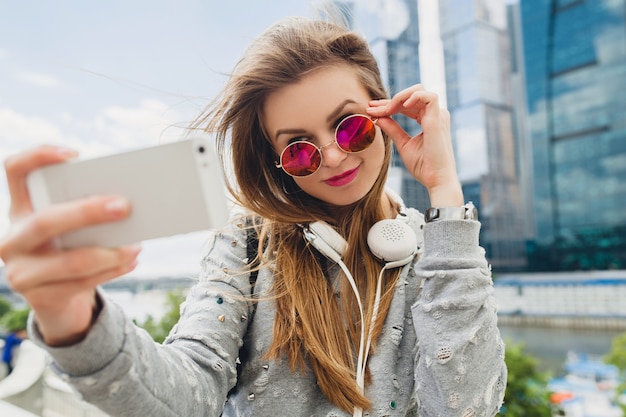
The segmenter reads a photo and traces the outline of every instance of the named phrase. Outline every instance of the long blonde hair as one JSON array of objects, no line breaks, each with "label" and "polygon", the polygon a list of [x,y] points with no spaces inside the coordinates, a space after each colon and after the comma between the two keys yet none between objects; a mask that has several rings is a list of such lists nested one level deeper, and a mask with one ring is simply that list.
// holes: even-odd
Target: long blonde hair
[{"label": "long blonde hair", "polygon": [[[366,240],[368,229],[385,215],[381,202],[391,155],[391,141],[385,137],[385,155],[383,167],[371,191],[363,198],[347,207],[339,207],[328,204],[301,191],[292,178],[274,166],[278,157],[262,127],[262,111],[266,97],[271,93],[298,80],[305,74],[320,67],[336,65],[349,65],[372,99],[387,97],[377,64],[365,40],[339,24],[302,18],[289,18],[274,25],[252,43],[237,65],[221,95],[197,121],[197,125],[216,135],[219,153],[224,163],[231,162],[237,182],[227,185],[238,203],[263,219],[258,248],[266,248],[263,264],[274,269],[274,281],[271,296],[275,299],[276,307],[272,343],[266,355],[270,360],[287,356],[292,370],[305,370],[309,362],[316,376],[319,387],[329,401],[349,412],[356,406],[367,409],[371,403],[360,391],[355,381],[356,370],[355,351],[358,347],[360,334],[360,319],[355,296],[343,278],[339,304],[330,282],[325,276],[326,262],[304,242],[299,224],[322,219],[335,226],[349,244],[343,259],[357,282],[366,311],[366,324],[371,316],[376,284],[381,265],[368,250]],[[373,340],[380,334],[389,306],[398,272],[385,272],[383,296]]]}]

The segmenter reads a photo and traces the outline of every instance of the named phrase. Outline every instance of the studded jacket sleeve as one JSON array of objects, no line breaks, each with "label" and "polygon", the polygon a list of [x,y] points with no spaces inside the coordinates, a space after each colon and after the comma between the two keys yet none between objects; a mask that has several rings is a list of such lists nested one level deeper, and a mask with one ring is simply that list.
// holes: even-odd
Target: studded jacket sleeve
[{"label": "studded jacket sleeve", "polygon": [[415,370],[415,383],[419,414],[424,417],[449,416],[467,417],[494,416],[502,403],[507,374],[504,362],[504,346],[497,327],[496,305],[493,295],[490,267],[485,259],[484,251],[478,244],[480,222],[463,220],[448,220],[426,224],[424,232],[425,243],[423,256],[416,266],[416,273],[423,278],[421,291],[412,309],[418,345],[418,353]]},{"label": "studded jacket sleeve", "polygon": [[244,271],[246,260],[246,233],[235,222],[228,229],[213,235],[207,245],[207,252],[200,281],[190,289],[187,299],[181,307],[181,319],[162,346],[154,343],[145,331],[135,326],[124,314],[121,308],[104,298],[104,307],[92,328],[84,340],[71,347],[53,348],[43,344],[35,323],[29,323],[32,337],[52,355],[52,368],[75,388],[85,400],[97,406],[112,416],[190,417],[197,416],[220,416],[229,390],[236,383],[236,364],[251,306],[243,296],[251,294],[247,273],[231,273],[238,269]]}]

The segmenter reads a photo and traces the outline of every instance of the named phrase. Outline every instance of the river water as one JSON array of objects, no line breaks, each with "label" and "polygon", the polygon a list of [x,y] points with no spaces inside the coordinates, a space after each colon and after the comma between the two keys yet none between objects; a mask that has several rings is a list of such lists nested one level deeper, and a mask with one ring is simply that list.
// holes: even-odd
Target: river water
[{"label": "river water", "polygon": [[594,355],[604,355],[610,351],[614,337],[622,333],[622,331],[611,330],[577,329],[554,328],[500,325],[500,331],[505,342],[524,343],[525,352],[539,359],[539,369],[551,372],[555,376],[562,374],[562,367],[566,359],[567,353],[569,351]]}]

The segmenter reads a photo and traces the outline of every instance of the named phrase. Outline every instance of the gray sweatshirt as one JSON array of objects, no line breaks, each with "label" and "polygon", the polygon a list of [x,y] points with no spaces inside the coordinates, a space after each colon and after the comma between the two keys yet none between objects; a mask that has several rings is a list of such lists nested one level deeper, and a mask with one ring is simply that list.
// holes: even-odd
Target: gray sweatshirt
[{"label": "gray sweatshirt", "polygon": [[[37,343],[47,349],[53,359],[51,366],[87,400],[113,416],[187,417],[204,416],[336,416],[351,416],[327,401],[318,387],[312,370],[292,373],[287,360],[267,361],[262,357],[271,342],[274,313],[272,300],[261,300],[255,307],[241,296],[250,294],[251,288],[247,274],[234,274],[246,265],[246,231],[234,222],[224,230],[213,233],[207,246],[199,282],[191,288],[181,310],[181,318],[163,345],[155,344],[145,331],[134,326],[119,307],[104,297],[104,307],[85,339],[71,347],[53,348],[43,344],[35,322],[30,324],[30,332]],[[496,415],[503,399],[507,374],[504,362],[504,346],[497,327],[496,305],[493,295],[490,268],[478,243],[480,223],[476,221],[450,220],[424,224],[423,215],[410,209],[402,216],[417,233],[420,250],[415,261],[403,267],[376,350],[368,359],[372,379],[364,390],[373,405],[363,416],[475,417]],[[270,269],[259,271],[255,292],[263,292],[269,288],[272,278]]]}]

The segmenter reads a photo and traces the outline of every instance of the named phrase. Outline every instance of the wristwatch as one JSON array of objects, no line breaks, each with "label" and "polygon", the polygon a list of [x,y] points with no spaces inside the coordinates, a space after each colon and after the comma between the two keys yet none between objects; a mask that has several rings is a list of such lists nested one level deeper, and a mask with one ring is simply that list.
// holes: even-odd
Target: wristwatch
[{"label": "wristwatch", "polygon": [[443,220],[478,220],[478,215],[477,210],[473,203],[470,202],[460,207],[443,207],[439,208],[433,207],[426,210],[425,217],[425,222],[428,223]]}]

